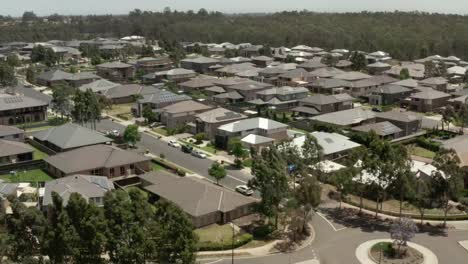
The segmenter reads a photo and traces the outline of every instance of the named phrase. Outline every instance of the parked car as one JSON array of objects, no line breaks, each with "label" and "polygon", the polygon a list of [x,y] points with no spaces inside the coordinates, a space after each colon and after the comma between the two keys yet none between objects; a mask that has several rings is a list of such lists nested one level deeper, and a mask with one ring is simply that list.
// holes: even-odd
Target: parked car
[{"label": "parked car", "polygon": [[235,190],[240,193],[244,195],[249,196],[253,195],[253,190],[246,185],[239,185],[237,186],[236,186]]},{"label": "parked car", "polygon": [[193,149],[193,147],[189,145],[182,145],[181,148],[182,151],[186,153],[192,153]]},{"label": "parked car", "polygon": [[150,128],[154,128],[159,126],[160,125],[162,124],[159,122],[155,122],[151,123],[148,127]]},{"label": "parked car", "polygon": [[207,157],[207,155],[200,151],[196,150],[192,151],[192,156],[194,156],[202,159],[206,159]]},{"label": "parked car", "polygon": [[120,132],[117,130],[111,130],[113,131],[108,131],[107,130],[106,135],[118,137],[120,136]]},{"label": "parked car", "polygon": [[181,147],[179,143],[175,140],[170,140],[168,143],[168,145],[172,147],[177,148]]}]

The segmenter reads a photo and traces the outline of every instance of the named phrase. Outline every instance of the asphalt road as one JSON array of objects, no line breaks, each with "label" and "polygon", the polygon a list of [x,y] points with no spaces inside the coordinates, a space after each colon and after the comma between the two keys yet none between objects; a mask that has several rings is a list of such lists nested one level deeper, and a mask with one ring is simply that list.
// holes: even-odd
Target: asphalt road
[{"label": "asphalt road", "polygon": [[[216,180],[208,175],[208,170],[214,161],[207,159],[201,159],[186,153],[183,153],[180,149],[171,147],[165,142],[145,133],[141,133],[141,141],[137,143],[137,147],[141,150],[148,150],[153,154],[159,156],[162,152],[166,159],[193,172],[198,174],[212,181]],[[219,182],[222,186],[233,190],[238,185],[246,184],[252,177],[252,175],[247,174],[243,171],[237,170],[233,168],[227,168],[228,175]],[[106,131],[117,130],[123,133],[125,126],[107,119],[105,119],[97,124],[97,130],[102,131]]]}]

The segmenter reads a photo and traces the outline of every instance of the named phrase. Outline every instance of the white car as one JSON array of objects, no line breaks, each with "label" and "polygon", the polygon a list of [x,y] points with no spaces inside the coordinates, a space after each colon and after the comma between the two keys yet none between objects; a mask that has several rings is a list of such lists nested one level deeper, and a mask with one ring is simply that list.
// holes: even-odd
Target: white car
[{"label": "white car", "polygon": [[113,130],[111,131],[107,131],[106,133],[107,135],[116,136],[116,137],[120,136],[120,132],[117,130]]},{"label": "white car", "polygon": [[170,140],[168,143],[168,145],[175,148],[179,148],[181,147],[179,143],[175,140]]},{"label": "white car", "polygon": [[253,195],[253,190],[246,185],[239,185],[237,186],[236,186],[235,190],[240,193],[244,195],[249,196]]},{"label": "white car", "polygon": [[202,159],[206,159],[207,157],[207,155],[200,151],[195,150],[191,152],[192,156],[194,156]]}]

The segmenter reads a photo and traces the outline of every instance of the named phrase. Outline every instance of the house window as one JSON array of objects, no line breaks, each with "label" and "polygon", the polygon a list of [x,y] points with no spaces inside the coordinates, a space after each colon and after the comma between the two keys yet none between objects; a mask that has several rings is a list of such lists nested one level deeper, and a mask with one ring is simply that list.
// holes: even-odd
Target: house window
[{"label": "house window", "polygon": [[121,175],[125,175],[125,167],[121,166],[123,167],[120,167],[120,173]]}]

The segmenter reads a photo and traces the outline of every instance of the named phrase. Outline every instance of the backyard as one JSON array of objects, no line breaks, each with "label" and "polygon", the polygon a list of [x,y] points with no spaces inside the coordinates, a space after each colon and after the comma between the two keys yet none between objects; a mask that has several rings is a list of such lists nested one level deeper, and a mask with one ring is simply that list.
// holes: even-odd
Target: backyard
[{"label": "backyard", "polygon": [[32,146],[30,146],[34,148],[33,157],[34,160],[39,160],[47,158],[49,155],[46,153],[45,153],[38,149]]},{"label": "backyard", "polygon": [[408,150],[411,155],[425,158],[432,159],[435,157],[435,152],[432,151],[422,147],[413,144],[407,146]]},{"label": "backyard", "polygon": [[51,176],[41,169],[34,169],[32,170],[26,170],[24,171],[20,170],[16,171],[16,174],[6,174],[0,175],[0,179],[6,182],[29,182],[33,183],[38,182],[45,182],[53,180]]}]

